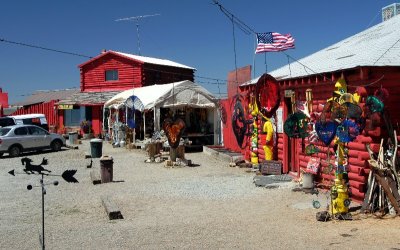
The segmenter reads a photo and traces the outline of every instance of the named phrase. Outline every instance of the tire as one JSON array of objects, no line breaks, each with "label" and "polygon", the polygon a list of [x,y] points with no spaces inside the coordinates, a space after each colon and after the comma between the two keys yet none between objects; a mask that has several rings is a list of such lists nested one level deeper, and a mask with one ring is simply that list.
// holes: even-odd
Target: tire
[{"label": "tire", "polygon": [[52,142],[50,146],[52,151],[56,151],[54,152],[60,151],[62,146],[62,142],[58,140],[56,140]]},{"label": "tire", "polygon": [[20,155],[21,151],[22,151],[20,147],[16,145],[12,146],[11,146],[8,151],[11,158],[12,157],[18,157]]}]

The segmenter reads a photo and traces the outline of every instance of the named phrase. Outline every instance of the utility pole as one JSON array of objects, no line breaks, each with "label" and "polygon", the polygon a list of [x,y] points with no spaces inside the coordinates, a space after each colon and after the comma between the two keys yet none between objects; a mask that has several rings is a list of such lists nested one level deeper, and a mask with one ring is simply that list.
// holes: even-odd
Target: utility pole
[{"label": "utility pole", "polygon": [[136,24],[137,36],[138,54],[141,55],[140,48],[140,40],[139,27],[139,23],[140,19],[149,17],[158,16],[161,14],[153,14],[151,15],[145,15],[130,17],[117,19],[114,21],[134,21]]}]

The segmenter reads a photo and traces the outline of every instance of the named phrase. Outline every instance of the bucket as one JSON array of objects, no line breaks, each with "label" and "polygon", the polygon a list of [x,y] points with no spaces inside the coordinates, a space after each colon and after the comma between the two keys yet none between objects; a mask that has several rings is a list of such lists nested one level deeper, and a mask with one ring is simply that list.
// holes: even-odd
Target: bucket
[{"label": "bucket", "polygon": [[77,144],[78,137],[78,133],[76,132],[69,132],[69,137],[68,135],[69,139],[68,137],[69,141],[69,144],[74,145],[72,144]]},{"label": "bucket", "polygon": [[100,158],[102,155],[102,140],[100,139],[92,139],[90,140],[91,156],[93,158]]},{"label": "bucket", "polygon": [[306,189],[310,189],[314,188],[314,175],[310,173],[303,173],[303,183],[302,187]]}]

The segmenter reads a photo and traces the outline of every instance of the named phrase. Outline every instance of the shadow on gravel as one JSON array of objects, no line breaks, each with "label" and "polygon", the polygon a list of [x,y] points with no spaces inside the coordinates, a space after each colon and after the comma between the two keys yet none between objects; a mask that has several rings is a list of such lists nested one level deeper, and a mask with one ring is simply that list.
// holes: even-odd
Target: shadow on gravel
[{"label": "shadow on gravel", "polygon": [[[40,150],[27,152],[23,152],[17,157],[22,157],[38,155],[52,153],[56,153],[56,152],[51,150],[46,149],[44,150]],[[11,157],[6,153],[7,155],[0,156],[0,159],[5,158],[18,158],[16,157]],[[67,148],[63,148],[58,151],[57,152],[61,152],[71,150]]]}]

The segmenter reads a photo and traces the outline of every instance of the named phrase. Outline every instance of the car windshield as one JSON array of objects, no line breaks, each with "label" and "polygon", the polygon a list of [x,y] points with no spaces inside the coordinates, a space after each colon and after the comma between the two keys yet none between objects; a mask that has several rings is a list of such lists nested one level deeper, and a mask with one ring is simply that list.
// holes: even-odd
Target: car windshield
[{"label": "car windshield", "polygon": [[3,136],[7,134],[11,129],[9,128],[0,128],[0,136]]}]

